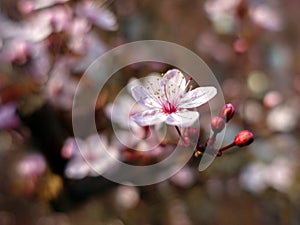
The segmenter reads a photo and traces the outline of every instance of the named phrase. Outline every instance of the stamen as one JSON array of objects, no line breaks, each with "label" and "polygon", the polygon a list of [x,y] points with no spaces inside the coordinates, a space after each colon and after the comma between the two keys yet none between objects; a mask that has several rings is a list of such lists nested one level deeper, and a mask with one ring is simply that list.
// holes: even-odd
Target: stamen
[{"label": "stamen", "polygon": [[193,79],[192,77],[189,77],[188,82],[186,83],[185,90],[186,90],[188,86],[189,88],[190,89],[186,91],[188,92],[189,91],[194,87],[191,85],[189,85],[190,83]]},{"label": "stamen", "polygon": [[[155,90],[154,90],[153,86],[153,82],[149,81],[146,82],[150,83],[150,88],[148,85],[147,89],[148,89],[147,93],[152,100],[160,104],[161,105],[164,103],[160,100],[162,99],[157,98],[156,94],[157,96],[159,93]],[[159,79],[161,78],[157,78],[157,81],[161,80]],[[151,103],[150,105],[152,105]]]}]

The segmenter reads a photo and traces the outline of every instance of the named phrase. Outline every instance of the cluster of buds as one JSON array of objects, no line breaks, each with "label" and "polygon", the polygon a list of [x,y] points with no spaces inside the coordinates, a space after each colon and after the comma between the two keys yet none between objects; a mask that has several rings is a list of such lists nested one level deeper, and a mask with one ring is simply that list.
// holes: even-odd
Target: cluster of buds
[{"label": "cluster of buds", "polygon": [[241,147],[246,146],[250,144],[254,141],[254,137],[253,133],[247,130],[240,131],[236,136],[231,144],[228,145],[219,149],[216,149],[215,146],[216,138],[218,133],[222,132],[222,131],[225,127],[226,123],[228,123],[233,117],[235,113],[235,109],[233,105],[229,103],[224,106],[220,112],[219,115],[214,117],[211,121],[211,128],[213,132],[213,135],[208,139],[204,145],[199,143],[197,144],[194,156],[197,157],[201,156],[206,149],[214,150],[215,153],[216,151],[216,156],[221,156],[224,151],[229,149],[235,146]]}]

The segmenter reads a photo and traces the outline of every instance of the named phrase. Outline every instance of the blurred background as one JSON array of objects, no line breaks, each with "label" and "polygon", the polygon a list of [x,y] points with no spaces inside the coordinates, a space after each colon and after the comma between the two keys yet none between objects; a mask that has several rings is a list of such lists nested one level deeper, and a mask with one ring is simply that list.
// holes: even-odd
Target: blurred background
[{"label": "blurred background", "polygon": [[[255,224],[260,225],[271,224],[300,225],[300,196],[299,147],[300,125],[299,121],[300,103],[300,42],[299,15],[300,1],[296,0],[279,1],[273,0],[159,0],[1,0],[0,5],[0,202],[0,225],[135,225],[186,225],[201,224],[214,225]],[[118,185],[94,174],[80,157],[72,136],[71,111],[76,85],[86,69],[96,58],[110,49],[128,42],[147,39],[157,39],[177,43],[191,50],[200,56],[213,71],[223,90],[225,101],[233,103],[238,113],[227,126],[224,144],[228,144],[241,129],[250,129],[255,135],[255,142],[246,148],[230,150],[216,159],[208,169],[202,172],[197,171],[198,158],[191,162],[173,177],[158,184],[142,187],[135,187]],[[131,78],[145,76],[151,72],[165,72],[170,66],[151,62],[131,65],[119,71],[99,95],[95,114],[98,131],[109,137],[111,133],[111,123],[108,115],[109,107],[120,89],[124,87]],[[140,165],[159,160],[127,151],[125,155]],[[82,141],[93,157],[93,135]],[[108,138],[109,148],[118,155],[121,147]],[[101,156],[96,155],[95,163],[101,163],[103,170],[111,169],[108,162],[101,161]]]}]

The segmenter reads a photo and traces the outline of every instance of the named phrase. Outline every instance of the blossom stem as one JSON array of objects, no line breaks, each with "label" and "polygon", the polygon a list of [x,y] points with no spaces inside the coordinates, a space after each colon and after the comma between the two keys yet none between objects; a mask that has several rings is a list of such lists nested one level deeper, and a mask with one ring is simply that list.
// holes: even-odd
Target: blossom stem
[{"label": "blossom stem", "polygon": [[175,126],[176,129],[180,137],[182,138],[182,135],[180,130],[178,126]]},{"label": "blossom stem", "polygon": [[213,147],[215,143],[217,134],[215,133],[213,133],[212,137],[207,140],[206,143],[206,148],[208,145],[209,148],[213,148]]},{"label": "blossom stem", "polygon": [[234,142],[224,147],[219,149],[219,153],[220,152],[224,151],[230,148],[235,146],[236,144]]},{"label": "blossom stem", "polygon": [[143,139],[147,139],[151,134],[151,127],[149,126],[145,126],[143,127],[144,129],[144,134]]}]

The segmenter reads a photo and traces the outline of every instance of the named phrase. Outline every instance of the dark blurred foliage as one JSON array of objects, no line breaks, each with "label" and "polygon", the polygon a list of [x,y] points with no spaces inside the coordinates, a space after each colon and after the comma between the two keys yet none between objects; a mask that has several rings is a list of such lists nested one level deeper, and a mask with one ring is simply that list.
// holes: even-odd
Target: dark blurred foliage
[{"label": "dark blurred foliage", "polygon": [[[300,224],[300,206],[299,139],[300,65],[298,60],[300,56],[299,1],[243,0],[208,0],[204,1],[190,0],[106,0],[101,1],[75,0],[0,0],[0,183],[0,225],[85,225],[162,224],[181,225],[202,224],[213,225],[222,224],[293,225]],[[243,149],[234,149],[217,158],[209,168],[201,173],[197,171],[197,158],[193,160],[172,178],[159,184],[143,187],[134,187],[118,185],[92,173],[77,157],[72,137],[71,111],[72,101],[77,83],[91,62],[106,51],[121,44],[143,39],[158,39],[177,43],[190,49],[199,55],[213,71],[222,88],[226,102],[232,102],[238,113],[227,126],[224,144],[229,144],[241,129],[250,129],[256,136],[253,144]],[[154,63],[140,64],[124,67],[107,85],[100,94],[96,109],[97,129],[106,134],[111,134],[110,122],[106,115],[106,107],[131,78],[144,76],[152,72],[165,72],[171,66]],[[201,122],[208,130],[210,122],[205,113],[201,118]],[[93,137],[81,140],[92,146]],[[138,155],[138,160],[148,163],[147,158]],[[108,165],[102,169],[110,169]]]}]

